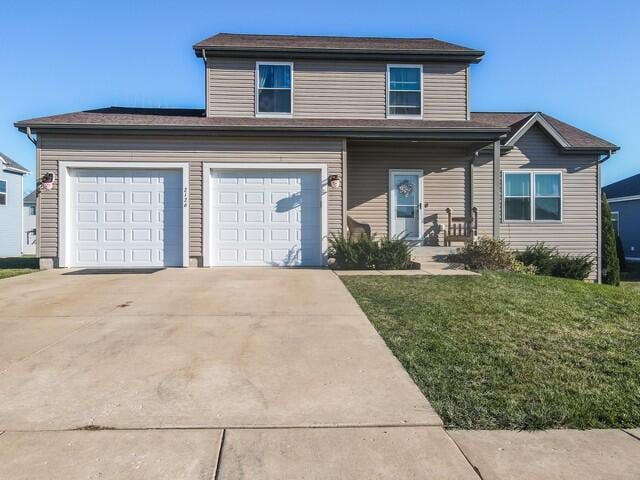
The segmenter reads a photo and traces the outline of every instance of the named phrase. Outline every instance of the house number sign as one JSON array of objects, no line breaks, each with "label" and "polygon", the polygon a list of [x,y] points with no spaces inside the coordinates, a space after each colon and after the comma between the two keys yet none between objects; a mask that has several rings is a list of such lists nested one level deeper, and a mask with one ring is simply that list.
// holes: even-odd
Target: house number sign
[{"label": "house number sign", "polygon": [[187,207],[188,205],[188,191],[187,187],[184,188],[183,197],[183,207]]}]

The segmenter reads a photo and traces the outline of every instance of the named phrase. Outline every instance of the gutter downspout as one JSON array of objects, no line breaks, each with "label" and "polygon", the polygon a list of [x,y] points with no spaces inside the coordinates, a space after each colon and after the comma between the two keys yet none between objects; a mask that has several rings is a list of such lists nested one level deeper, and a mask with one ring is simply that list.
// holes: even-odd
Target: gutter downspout
[{"label": "gutter downspout", "polygon": [[32,135],[30,127],[26,127],[26,134],[29,140],[37,147],[37,139]]},{"label": "gutter downspout", "polygon": [[206,51],[203,47],[202,52],[202,56],[205,69],[205,116],[208,117],[209,115],[208,91],[209,82],[208,81],[208,73],[207,62]]},{"label": "gutter downspout", "polygon": [[599,159],[597,163],[597,283],[602,284],[602,234],[601,230],[602,222],[602,198],[601,175],[601,165],[613,155],[613,151],[609,150],[608,154],[603,158]]}]

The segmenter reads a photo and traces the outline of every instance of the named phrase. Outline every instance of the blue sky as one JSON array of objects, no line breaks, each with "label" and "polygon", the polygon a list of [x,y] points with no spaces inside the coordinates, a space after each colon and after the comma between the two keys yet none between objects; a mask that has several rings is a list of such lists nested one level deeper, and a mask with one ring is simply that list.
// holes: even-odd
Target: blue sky
[{"label": "blue sky", "polygon": [[[3,2],[0,32],[0,150],[31,169],[35,166],[34,146],[12,126],[15,120],[111,105],[150,107],[202,107],[204,102],[203,63],[192,54],[191,45],[216,32],[434,37],[487,51],[484,61],[472,68],[472,110],[509,111],[543,111],[622,146],[622,150],[604,165],[604,184],[640,172],[640,128],[636,117],[640,110],[640,62],[636,61],[640,46],[640,1],[556,1],[516,2],[467,0],[382,2],[341,0],[305,1],[157,1],[143,0]],[[27,189],[34,188],[34,175],[27,177]]]}]

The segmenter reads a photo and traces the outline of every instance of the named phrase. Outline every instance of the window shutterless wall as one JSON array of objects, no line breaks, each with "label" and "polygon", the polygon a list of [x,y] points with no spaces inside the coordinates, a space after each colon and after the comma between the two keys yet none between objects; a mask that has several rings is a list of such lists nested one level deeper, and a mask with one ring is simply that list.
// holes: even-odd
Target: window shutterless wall
[{"label": "window shutterless wall", "polygon": [[[330,61],[292,60],[294,81],[293,96],[293,118],[386,118],[387,65],[394,62]],[[207,112],[208,116],[235,117],[254,117],[256,112],[256,58],[224,58],[208,57],[207,62]],[[467,64],[441,62],[443,63],[423,63],[423,119],[434,120],[466,120],[468,116],[468,93],[469,71]]]}]

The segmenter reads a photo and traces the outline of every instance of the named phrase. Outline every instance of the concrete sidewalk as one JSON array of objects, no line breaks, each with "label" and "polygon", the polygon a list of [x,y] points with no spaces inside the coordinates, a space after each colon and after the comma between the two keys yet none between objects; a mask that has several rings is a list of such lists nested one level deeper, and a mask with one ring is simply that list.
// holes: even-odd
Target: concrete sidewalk
[{"label": "concrete sidewalk", "polygon": [[482,480],[528,480],[533,479],[556,480],[636,480],[640,478],[640,429],[625,430],[611,429],[602,430],[554,430],[531,432],[501,431],[467,431],[451,430],[447,433],[456,443]]}]

